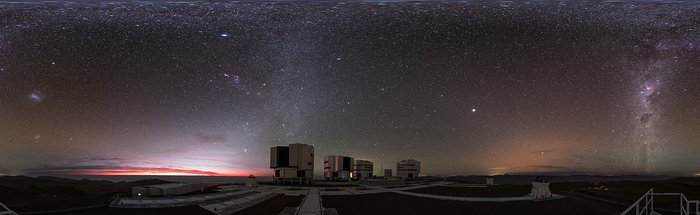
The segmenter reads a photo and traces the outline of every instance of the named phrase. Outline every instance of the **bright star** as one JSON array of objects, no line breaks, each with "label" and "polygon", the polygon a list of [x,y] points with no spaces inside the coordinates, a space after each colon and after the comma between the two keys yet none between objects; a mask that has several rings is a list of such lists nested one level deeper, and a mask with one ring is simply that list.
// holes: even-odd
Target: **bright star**
[{"label": "bright star", "polygon": [[223,37],[227,37],[230,35],[226,33],[223,33],[219,36]]},{"label": "bright star", "polygon": [[473,112],[476,112],[476,109],[474,108],[470,110]]}]

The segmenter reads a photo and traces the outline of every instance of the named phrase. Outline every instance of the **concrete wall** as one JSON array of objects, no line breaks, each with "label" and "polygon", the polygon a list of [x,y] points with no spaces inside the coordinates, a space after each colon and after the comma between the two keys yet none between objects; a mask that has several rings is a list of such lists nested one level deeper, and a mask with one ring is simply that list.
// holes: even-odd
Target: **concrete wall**
[{"label": "concrete wall", "polygon": [[270,152],[270,168],[274,168],[278,167],[277,162],[277,154],[278,150],[276,149],[279,147],[271,147]]},{"label": "concrete wall", "polygon": [[158,188],[152,187],[132,187],[132,196],[163,196],[163,190]]},{"label": "concrete wall", "polygon": [[163,194],[167,196],[172,195],[179,195],[197,191],[201,190],[205,188],[206,188],[204,184],[197,183],[195,184],[183,184],[180,186],[170,188],[166,189],[163,190]]},{"label": "concrete wall", "polygon": [[289,161],[290,167],[295,167],[301,170],[313,170],[314,166],[314,159],[313,155],[314,151],[313,147],[305,144],[295,143],[294,144],[290,144],[289,149],[290,150],[289,155],[290,153]]},{"label": "concrete wall", "polygon": [[173,184],[166,184],[147,186],[132,187],[132,196],[167,196],[180,195],[204,189],[207,187],[207,184],[201,183],[180,183],[176,184],[172,183]]}]

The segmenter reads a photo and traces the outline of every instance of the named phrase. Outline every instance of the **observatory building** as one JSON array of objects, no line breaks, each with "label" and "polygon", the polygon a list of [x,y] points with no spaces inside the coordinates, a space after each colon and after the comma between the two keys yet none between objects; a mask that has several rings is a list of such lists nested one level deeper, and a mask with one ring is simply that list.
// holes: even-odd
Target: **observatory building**
[{"label": "observatory building", "polygon": [[335,155],[328,155],[324,157],[324,176],[325,180],[330,181],[349,181],[353,176],[352,174],[354,162],[354,158],[345,156]]},{"label": "observatory building", "polygon": [[397,177],[402,179],[409,180],[415,180],[418,176],[420,172],[421,166],[420,162],[413,159],[407,159],[409,160],[404,160],[397,162],[397,167],[396,169]]},{"label": "observatory building", "polygon": [[313,179],[314,161],[314,148],[308,144],[295,143],[288,146],[279,146],[271,147],[270,156],[270,168],[274,170],[273,182],[278,183],[311,183]]},{"label": "observatory building", "polygon": [[366,179],[372,177],[373,171],[373,163],[369,161],[363,160],[355,160],[353,166],[352,174],[352,178],[353,180],[357,180]]},{"label": "observatory building", "polygon": [[494,185],[494,178],[492,177],[487,177],[486,180],[486,185]]},{"label": "observatory building", "polygon": [[531,196],[536,199],[542,199],[551,198],[552,196],[551,190],[549,189],[549,185],[550,185],[549,181],[545,179],[542,177],[537,177],[535,181],[531,182],[532,183],[532,187],[530,195]]}]

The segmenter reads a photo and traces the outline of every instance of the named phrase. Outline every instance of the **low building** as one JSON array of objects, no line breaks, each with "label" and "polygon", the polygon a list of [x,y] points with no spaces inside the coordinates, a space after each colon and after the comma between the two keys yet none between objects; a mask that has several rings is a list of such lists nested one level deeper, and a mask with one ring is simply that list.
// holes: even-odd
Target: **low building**
[{"label": "low building", "polygon": [[406,159],[408,160],[404,160],[397,162],[397,177],[402,179],[409,180],[415,180],[418,176],[421,170],[421,166],[420,162],[412,159]]},{"label": "low building", "polygon": [[531,196],[536,199],[545,199],[553,197],[550,189],[549,186],[550,185],[549,181],[548,181],[541,177],[539,177],[534,181],[532,183],[532,187],[530,195]]},{"label": "low building", "polygon": [[309,184],[313,181],[314,159],[314,148],[308,144],[295,143],[288,146],[279,146],[271,147],[270,156],[270,168],[275,170],[273,180],[276,183],[297,183],[301,184],[304,183]]},{"label": "low building", "polygon": [[385,178],[389,178],[392,177],[392,169],[384,169],[384,176]]},{"label": "low building", "polygon": [[328,155],[324,157],[324,176],[325,180],[330,181],[349,181],[352,177],[352,170],[354,162],[354,158],[345,156],[335,155]]},{"label": "low building", "polygon": [[132,196],[171,196],[180,195],[197,191],[202,191],[208,187],[213,186],[212,184],[198,183],[169,183],[165,184],[153,185],[144,186],[140,186],[132,187]]},{"label": "low building", "polygon": [[373,173],[373,163],[369,161],[363,160],[355,160],[353,166],[352,173],[353,171],[352,178],[352,179],[357,180],[366,179],[372,177]]},{"label": "low building", "polygon": [[258,185],[257,180],[254,175],[250,174],[252,175],[249,175],[248,179],[245,183],[246,188],[247,187],[256,188]]},{"label": "low building", "polygon": [[494,185],[494,178],[492,177],[487,177],[486,180],[486,185]]}]

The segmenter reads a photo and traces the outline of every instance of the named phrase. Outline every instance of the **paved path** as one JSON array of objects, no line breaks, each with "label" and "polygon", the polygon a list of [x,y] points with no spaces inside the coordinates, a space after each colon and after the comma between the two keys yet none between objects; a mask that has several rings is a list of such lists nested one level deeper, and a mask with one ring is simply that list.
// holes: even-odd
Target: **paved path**
[{"label": "paved path", "polygon": [[391,188],[384,188],[387,189],[395,191],[400,191],[416,189],[431,187],[436,186],[442,186],[454,184],[454,182],[453,182],[439,181],[441,182],[436,182],[427,184],[415,185],[403,187]]},{"label": "paved path", "polygon": [[490,186],[494,186],[497,184],[492,185],[480,184],[445,184],[447,185],[442,185],[440,186],[453,187],[460,187],[477,188],[486,188]]},{"label": "paved path", "polygon": [[204,204],[200,204],[200,208],[201,207],[213,213],[218,214],[232,214],[259,203],[271,198],[278,194],[276,193],[284,188],[281,187],[268,187],[257,190],[259,193],[243,197],[230,199],[230,200]]},{"label": "paved path", "polygon": [[16,213],[4,205],[5,204],[0,203],[0,215],[17,215],[17,213]]},{"label": "paved path", "polygon": [[[347,188],[341,188],[338,190],[330,191],[320,190],[320,188],[310,188],[308,197],[313,193],[317,192],[321,195],[356,195],[389,192],[398,193],[398,194],[414,196],[424,198],[428,198],[446,200],[472,202],[499,202],[535,200],[533,197],[529,196],[505,197],[466,197],[448,196],[429,194],[410,192],[409,190],[438,186],[464,186],[487,187],[484,185],[466,185],[456,184],[453,182],[449,182],[441,181],[441,182],[392,188],[388,188],[377,186],[362,185],[370,189],[357,189],[357,187]],[[560,195],[554,194],[552,198],[546,200],[565,198]],[[288,194],[291,191],[279,190],[278,193]]]},{"label": "paved path", "polygon": [[[423,188],[437,186],[447,186],[452,184],[455,182],[436,182],[436,183],[416,185],[412,185],[393,188],[377,189],[358,189],[358,187],[338,188],[340,190],[331,190],[333,191],[325,190],[320,191],[321,195],[349,195],[372,194],[377,193],[390,192],[387,190],[396,190],[400,191],[407,190]],[[367,187],[375,187],[371,186],[361,185]]]},{"label": "paved path", "polygon": [[[425,198],[430,198],[444,200],[460,201],[473,202],[501,202],[516,201],[535,200],[532,196],[509,197],[465,197],[447,196],[428,194],[409,192],[398,189],[389,189],[381,187],[373,187],[371,188],[383,190],[400,194],[413,196]],[[553,197],[550,199],[556,199],[563,198],[563,196],[553,194]],[[414,189],[418,187],[412,187],[408,189]],[[440,184],[439,182],[435,184]]]},{"label": "paved path", "polygon": [[296,214],[303,215],[322,215],[323,209],[321,201],[321,197],[319,188],[311,188],[308,193],[304,199]]}]

